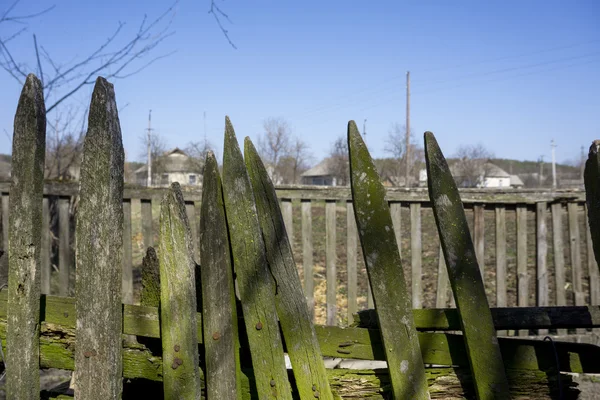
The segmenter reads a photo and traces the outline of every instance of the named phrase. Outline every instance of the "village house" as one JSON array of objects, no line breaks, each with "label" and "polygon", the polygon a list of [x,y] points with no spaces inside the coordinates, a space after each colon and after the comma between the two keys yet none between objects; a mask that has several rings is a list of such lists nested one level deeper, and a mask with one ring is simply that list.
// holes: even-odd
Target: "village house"
[{"label": "village house", "polygon": [[[474,175],[476,177],[477,183],[472,187],[483,188],[518,188],[523,187],[523,181],[516,175],[511,175],[493,163],[487,162],[481,165]],[[453,176],[457,182],[464,182],[469,180],[460,176],[455,164],[448,166]],[[427,171],[423,168],[419,174],[419,186],[427,186]],[[466,185],[458,185],[464,187]]]},{"label": "village house", "polygon": [[[177,182],[182,185],[197,186],[202,186],[202,175],[200,171],[195,171],[190,162],[190,158],[182,149],[176,148],[163,154],[159,160],[153,160],[152,171],[152,186],[168,186],[173,183]],[[148,169],[146,164],[135,171],[135,177],[137,185],[147,186]]]},{"label": "village house", "polygon": [[334,173],[333,162],[331,158],[325,158],[315,166],[301,174],[302,184],[308,185],[331,186],[337,186],[337,181]]}]

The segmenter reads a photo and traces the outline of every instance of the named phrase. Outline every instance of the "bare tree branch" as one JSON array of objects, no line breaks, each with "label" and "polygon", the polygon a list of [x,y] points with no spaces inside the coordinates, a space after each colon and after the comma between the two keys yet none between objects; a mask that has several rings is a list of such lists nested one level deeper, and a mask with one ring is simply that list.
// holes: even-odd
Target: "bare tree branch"
[{"label": "bare tree branch", "polygon": [[224,27],[221,21],[220,17],[225,18],[229,23],[233,23],[232,22],[227,14],[216,4],[215,0],[211,0],[209,14],[213,14],[216,21],[223,34],[231,46],[235,49],[237,49],[236,45],[232,41],[229,36],[228,31]]}]

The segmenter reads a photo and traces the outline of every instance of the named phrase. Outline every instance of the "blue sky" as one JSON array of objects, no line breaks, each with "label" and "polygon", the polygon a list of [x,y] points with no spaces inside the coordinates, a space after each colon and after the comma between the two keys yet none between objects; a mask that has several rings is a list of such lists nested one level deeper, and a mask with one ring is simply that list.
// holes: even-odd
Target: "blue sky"
[{"label": "blue sky", "polygon": [[[600,136],[600,2],[593,0],[562,1],[546,0],[464,1],[257,1],[226,0],[218,2],[233,23],[223,22],[238,50],[230,47],[209,11],[209,0],[180,0],[172,28],[176,33],[161,44],[153,54],[175,53],[126,80],[114,80],[124,143],[129,161],[138,159],[141,152],[140,137],[147,125],[148,110],[152,108],[153,126],[171,147],[184,147],[188,142],[203,140],[205,111],[207,136],[221,156],[225,115],[230,115],[240,141],[247,134],[255,141],[262,129],[262,121],[269,117],[284,117],[297,135],[310,145],[314,163],[327,155],[335,139],[345,133],[348,120],[355,119],[361,128],[366,118],[368,146],[375,157],[385,156],[385,142],[391,123],[405,121],[405,72],[411,70],[411,125],[419,142],[425,130],[434,131],[447,157],[463,144],[482,143],[498,157],[535,160],[542,156],[550,160],[550,139],[556,139],[558,162],[578,157],[581,148]],[[27,32],[14,41],[14,57],[35,66],[32,33],[56,60],[67,62],[99,46],[121,21],[127,22],[123,38],[135,30],[145,13],[153,19],[170,5],[169,1],[140,1],[20,0],[20,14],[35,12],[55,4],[54,10],[32,21]],[[21,86],[5,72],[0,70],[0,153],[10,153],[11,143],[4,130],[10,133]],[[92,87],[87,87],[72,99],[75,105],[89,102]],[[0,13],[13,1],[1,0]]]}]

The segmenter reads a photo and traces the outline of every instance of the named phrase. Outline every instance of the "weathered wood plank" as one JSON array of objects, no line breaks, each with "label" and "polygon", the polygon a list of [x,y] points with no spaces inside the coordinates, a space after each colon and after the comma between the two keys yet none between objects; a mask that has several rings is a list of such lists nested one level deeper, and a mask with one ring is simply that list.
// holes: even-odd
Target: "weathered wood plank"
[{"label": "weathered wood plank", "polygon": [[276,291],[276,285],[269,270],[257,214],[255,201],[250,182],[234,130],[228,117],[226,117],[223,170],[223,184],[224,200],[229,230],[232,254],[237,281],[253,365],[261,373],[256,376],[256,387],[260,399],[272,398],[283,399],[291,399],[291,389],[287,376],[283,351],[282,339],[279,332],[274,298]]},{"label": "weathered wood plank", "polygon": [[68,198],[58,198],[58,205],[59,249],[59,258],[58,262],[59,268],[59,294],[62,296],[69,296],[71,292],[71,280],[70,278],[72,266],[71,246],[70,219],[69,204],[70,202]]},{"label": "weathered wood plank", "polygon": [[411,302],[405,280],[389,207],[385,197],[385,192],[372,159],[354,121],[349,121],[348,126],[348,143],[350,158],[351,187],[355,210],[355,215],[365,262],[370,280],[370,284],[379,315],[378,321],[385,349],[386,360],[389,367],[393,396],[397,399],[429,399],[425,377],[423,361],[411,310]]},{"label": "weathered wood plank", "polygon": [[[554,203],[551,205],[552,217],[553,241],[553,250],[555,273],[555,281],[556,287],[555,291],[556,295],[556,306],[566,306],[565,283],[564,246],[562,232],[563,231],[562,218],[563,212],[561,203]],[[567,334],[567,331],[563,329],[558,331],[559,336]]]},{"label": "weathered wood plank", "polygon": [[246,166],[254,194],[260,226],[265,244],[267,259],[277,286],[275,303],[288,354],[292,365],[296,388],[301,399],[318,398],[334,400],[327,378],[325,367],[310,314],[302,292],[302,288],[293,256],[290,240],[292,236],[286,233],[286,227],[273,184],[263,163],[249,138],[246,137],[244,151]]},{"label": "weathered wood plank", "polygon": [[144,248],[145,250],[149,247],[154,247],[154,233],[152,219],[152,205],[151,201],[145,200],[141,200],[141,213],[142,229]]},{"label": "weathered wood plank", "polygon": [[496,248],[496,303],[497,307],[507,307],[507,272],[506,249],[506,212],[504,204],[495,207]]},{"label": "weathered wood plank", "polygon": [[584,173],[585,192],[587,209],[588,223],[590,228],[593,245],[594,254],[596,260],[600,260],[600,156],[599,152],[600,148],[600,140],[594,140],[589,149],[588,159],[586,161]]},{"label": "weathered wood plank", "polygon": [[131,210],[131,201],[123,201],[123,213],[124,217],[123,232],[123,259],[122,282],[122,302],[125,304],[133,304],[133,277],[132,254],[132,243]]},{"label": "weathered wood plank", "polygon": [[401,236],[402,238],[401,230],[402,226],[401,219],[401,203],[397,202],[392,202],[394,203],[390,203],[390,211],[392,219],[396,241],[398,248],[399,255],[402,259],[402,249]]},{"label": "weathered wood plank", "polygon": [[41,239],[41,247],[40,251],[41,265],[41,293],[46,294],[50,294],[51,270],[51,263],[50,257],[51,253],[50,228],[50,219],[49,202],[48,198],[44,198],[42,204],[42,216]]},{"label": "weathered wood plank", "polygon": [[547,213],[547,202],[538,202],[536,205],[536,272],[536,278],[537,306],[549,306],[549,301],[548,269],[547,262],[547,227],[546,223]]},{"label": "weathered wood plank", "polygon": [[347,252],[347,279],[348,323],[350,326],[353,322],[354,314],[358,311],[357,296],[357,292],[358,288],[357,283],[357,228],[354,213],[353,202],[347,202],[347,244],[346,248]]},{"label": "weathered wood plank", "polygon": [[160,317],[163,367],[164,395],[165,399],[198,399],[201,395],[201,373],[199,368],[198,339],[196,316],[197,311],[195,276],[195,264],[193,257],[192,237],[183,197],[178,183],[173,183],[161,203],[160,218],[159,258],[160,276]]},{"label": "weathered wood plank", "polygon": [[461,321],[464,338],[478,399],[510,399],[504,366],[484,288],[481,271],[478,266],[473,243],[470,238],[469,230],[460,196],[447,164],[434,136],[431,132],[425,132],[425,151],[429,191],[435,218],[447,265],[449,277]]},{"label": "weathered wood plank", "polygon": [[327,201],[325,206],[326,242],[326,321],[328,325],[337,325],[337,302],[336,298],[337,292],[337,272],[336,265],[337,261],[336,246],[336,201]]},{"label": "weathered wood plank", "polygon": [[[527,249],[527,209],[525,205],[517,205],[516,212],[517,247],[517,303],[518,307],[527,307],[529,303],[529,281]],[[528,336],[528,331],[520,331],[519,336]]]},{"label": "weathered wood plank", "polygon": [[[446,308],[448,305],[448,295],[449,279],[442,248],[440,243],[440,246],[438,260],[438,274],[437,281],[436,304],[436,308]],[[452,293],[450,293],[450,297],[452,297]]]},{"label": "weathered wood plank", "polygon": [[124,152],[113,85],[100,76],[96,81],[89,112],[88,130],[85,138],[81,171],[80,194],[76,227],[76,282],[75,286],[77,323],[74,378],[77,383],[75,396],[80,399],[97,399],[120,398],[122,390],[122,303],[123,211],[122,202],[123,196]]},{"label": "weathered wood plank", "polygon": [[8,252],[9,230],[9,198],[10,198],[7,194],[3,194],[1,199],[1,203],[2,211],[1,209],[2,217],[2,245],[4,250]]},{"label": "weathered wood plank", "polygon": [[569,203],[567,207],[569,226],[569,233],[570,247],[572,278],[574,297],[574,305],[583,305],[585,302],[585,294],[583,290],[582,273],[583,275],[581,261],[580,239],[578,217],[578,205],[575,203]]},{"label": "weathered wood plank", "polygon": [[195,262],[199,264],[199,228],[197,223],[196,212],[195,208],[194,203],[185,203],[185,208],[190,227],[191,237],[193,249],[193,258]]},{"label": "weathered wood plank", "polygon": [[7,377],[6,396],[11,399],[39,399],[40,394],[39,357],[39,329],[41,282],[41,266],[40,259],[44,165],[46,142],[46,118],[42,83],[31,73],[24,83],[15,117],[12,153],[12,177],[11,194],[9,200],[8,227],[8,310],[7,355],[6,363]]},{"label": "weathered wood plank", "polygon": [[293,245],[294,241],[293,217],[292,200],[288,199],[281,199],[281,212],[282,212],[286,230],[288,237],[289,242]]},{"label": "weathered wood plank", "polygon": [[159,261],[155,249],[152,247],[147,247],[145,256],[142,261],[141,273],[142,277],[142,286],[140,296],[140,303],[142,306],[159,307],[160,303],[160,272]]},{"label": "weathered wood plank", "polygon": [[203,180],[203,193],[200,230],[202,303],[203,311],[203,330],[205,341],[206,381],[207,396],[211,399],[241,399],[241,368],[239,350],[238,324],[234,286],[233,268],[231,263],[229,242],[221,182],[216,159],[213,153],[209,152],[206,158]]},{"label": "weathered wood plank", "polygon": [[474,225],[473,238],[476,258],[481,272],[481,276],[485,278],[485,231],[484,210],[484,206],[480,204],[475,204],[473,207],[473,211]]},{"label": "weathered wood plank", "polygon": [[313,247],[312,224],[312,206],[311,201],[305,201],[307,200],[301,202],[302,212],[302,242],[303,254],[302,258],[303,262],[304,290],[307,303],[311,314],[311,318],[314,318],[314,307],[315,303],[314,298],[313,258]]},{"label": "weathered wood plank", "polygon": [[416,309],[422,308],[422,246],[421,223],[421,205],[417,203],[410,204],[411,224],[411,285],[412,307]]},{"label": "weathered wood plank", "polygon": [[[371,309],[375,307],[374,302],[374,300],[372,292],[370,282],[367,287],[367,304],[369,309]],[[368,276],[367,277],[368,279]]]},{"label": "weathered wood plank", "polygon": [[[593,245],[591,233],[590,229],[589,224],[586,223],[586,237],[587,259],[587,264],[589,277],[590,303],[592,305],[600,305],[600,278],[597,264],[595,258],[593,250]],[[587,216],[587,205],[585,205],[585,213]]]}]

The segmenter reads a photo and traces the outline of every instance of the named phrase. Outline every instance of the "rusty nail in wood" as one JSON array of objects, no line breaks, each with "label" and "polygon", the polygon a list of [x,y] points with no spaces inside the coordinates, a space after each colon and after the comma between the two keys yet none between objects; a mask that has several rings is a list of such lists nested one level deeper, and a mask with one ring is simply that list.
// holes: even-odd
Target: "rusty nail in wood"
[{"label": "rusty nail in wood", "polygon": [[261,330],[263,326],[261,322],[258,322],[256,325],[256,329],[259,330]]},{"label": "rusty nail in wood", "polygon": [[219,332],[214,332],[212,336],[213,340],[219,340],[220,338],[221,337]]},{"label": "rusty nail in wood", "polygon": [[317,389],[316,385],[313,385],[312,388],[313,391],[316,391]]},{"label": "rusty nail in wood", "polygon": [[180,350],[180,347],[177,343],[174,347],[174,351],[177,352],[181,351]]},{"label": "rusty nail in wood", "polygon": [[270,383],[271,387],[275,387],[276,386],[276,382],[275,380],[271,380]]},{"label": "rusty nail in wood", "polygon": [[180,358],[176,357],[174,360],[175,363],[177,363],[177,365],[181,365],[183,364],[183,360]]},{"label": "rusty nail in wood", "polygon": [[320,397],[320,393],[318,391],[314,391],[314,396],[315,398],[319,398]]},{"label": "rusty nail in wood", "polygon": [[90,351],[85,351],[84,353],[84,357],[86,358],[90,358],[92,356],[92,352]]},{"label": "rusty nail in wood", "polygon": [[175,360],[174,360],[171,366],[173,370],[174,369],[177,369],[179,365],[177,364]]}]

